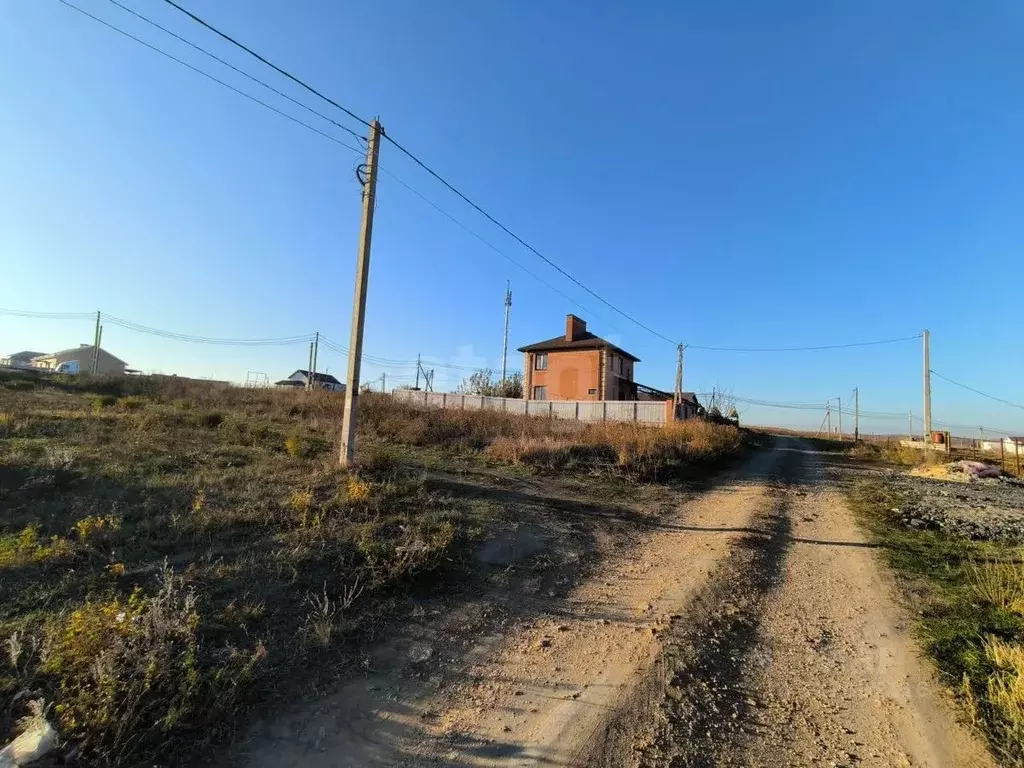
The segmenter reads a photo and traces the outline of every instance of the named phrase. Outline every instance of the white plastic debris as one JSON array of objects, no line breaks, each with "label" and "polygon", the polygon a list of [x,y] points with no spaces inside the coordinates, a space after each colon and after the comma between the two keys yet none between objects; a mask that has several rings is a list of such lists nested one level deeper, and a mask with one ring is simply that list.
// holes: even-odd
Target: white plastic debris
[{"label": "white plastic debris", "polygon": [[55,749],[58,743],[58,734],[44,716],[41,702],[30,702],[34,715],[20,721],[23,732],[0,751],[0,768],[12,768],[30,765]]}]

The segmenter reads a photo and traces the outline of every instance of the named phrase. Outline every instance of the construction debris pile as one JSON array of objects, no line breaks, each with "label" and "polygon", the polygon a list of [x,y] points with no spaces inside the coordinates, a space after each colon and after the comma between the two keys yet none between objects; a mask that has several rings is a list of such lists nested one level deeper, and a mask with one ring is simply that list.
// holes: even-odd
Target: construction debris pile
[{"label": "construction debris pile", "polygon": [[1024,542],[1024,482],[1003,476],[997,468],[979,462],[959,461],[946,465],[918,468],[907,474],[895,474],[888,482],[898,490],[907,492],[913,500],[894,510],[909,527],[941,530],[970,539]]}]

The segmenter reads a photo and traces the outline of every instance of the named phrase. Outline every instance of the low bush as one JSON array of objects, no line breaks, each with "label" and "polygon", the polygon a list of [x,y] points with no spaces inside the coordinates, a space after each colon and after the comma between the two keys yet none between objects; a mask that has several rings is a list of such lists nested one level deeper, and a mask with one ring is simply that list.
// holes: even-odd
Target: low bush
[{"label": "low bush", "polygon": [[134,754],[159,747],[178,731],[200,729],[219,719],[245,690],[265,652],[261,645],[249,650],[204,648],[199,641],[200,617],[195,593],[185,589],[170,569],[165,569],[160,591],[148,598],[138,588],[126,600],[116,597],[103,603],[88,602],[49,626],[42,672],[56,679],[61,698],[56,708],[61,734],[77,743],[81,756],[120,765]]}]

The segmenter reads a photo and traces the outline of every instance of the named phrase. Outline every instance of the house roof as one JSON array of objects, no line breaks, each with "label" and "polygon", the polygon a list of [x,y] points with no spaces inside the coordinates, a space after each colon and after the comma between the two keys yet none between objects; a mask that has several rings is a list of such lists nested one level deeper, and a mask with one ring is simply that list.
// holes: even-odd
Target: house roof
[{"label": "house roof", "polygon": [[[337,378],[330,374],[318,372],[313,374],[313,381],[322,384],[330,384],[341,385],[342,383]],[[293,377],[299,374],[308,379],[310,375],[309,370],[299,369],[290,375]]]},{"label": "house roof", "polygon": [[44,353],[25,350],[4,357],[12,362],[27,362],[36,357],[43,355]]},{"label": "house roof", "polygon": [[596,349],[606,349],[617,353],[635,362],[640,362],[640,359],[604,339],[589,332],[584,332],[572,341],[567,341],[564,335],[519,348],[519,352],[551,352]]},{"label": "house roof", "polygon": [[[94,345],[90,344],[81,344],[75,348],[70,348],[54,352],[37,355],[33,360],[47,359],[67,355],[76,355],[83,352],[90,356]],[[99,351],[104,353],[117,363],[127,366],[127,363],[101,347]]]}]

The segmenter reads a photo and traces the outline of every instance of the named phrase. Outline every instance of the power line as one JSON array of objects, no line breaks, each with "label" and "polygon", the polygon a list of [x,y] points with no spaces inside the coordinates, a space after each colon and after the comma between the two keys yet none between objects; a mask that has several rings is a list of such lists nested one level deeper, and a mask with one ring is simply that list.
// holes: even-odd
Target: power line
[{"label": "power line", "polygon": [[989,394],[969,386],[953,380],[931,369],[930,373],[954,385],[992,400],[1020,409],[1024,410],[1024,406]]},{"label": "power line", "polygon": [[[579,308],[594,316],[591,310],[545,280],[479,234],[454,216],[385,168],[381,167],[380,170],[437,211],[492,250],[557,294]],[[622,332],[598,316],[597,318],[603,322],[612,330],[620,333]]]},{"label": "power line", "polygon": [[18,310],[0,309],[0,315],[17,316],[22,317],[42,319],[67,320],[94,320],[96,315],[93,313],[61,313],[37,312]]},{"label": "power line", "polygon": [[[665,341],[677,345],[676,341],[646,325],[602,297],[508,228],[481,206],[476,203],[393,138],[385,134],[384,138],[443,185],[521,245],[593,297],[640,328]],[[362,151],[243,91],[82,9],[67,0],[57,0],[63,4],[240,95],[358,154]],[[364,125],[370,125],[366,120],[220,30],[172,0],[164,1],[195,21]],[[848,348],[893,343],[920,338],[916,335],[894,339],[815,346],[760,348],[735,348],[687,344],[688,348],[708,351],[759,353],[813,351]],[[332,123],[362,140],[357,133],[234,66],[202,48],[114,0],[110,2],[158,28],[263,86]],[[537,276],[478,235],[397,177],[389,173],[394,179],[520,268],[540,280]],[[582,306],[542,280],[544,284],[578,306]]]},{"label": "power line", "polygon": [[276,113],[281,116],[337,144],[362,155],[363,150],[352,146],[321,130],[279,109],[260,99],[237,88],[209,73],[187,62],[96,16],[66,0],[57,0],[62,4],[124,36],[201,75],[245,98]]},{"label": "power line", "polygon": [[321,118],[352,135],[358,140],[364,140],[360,134],[319,111],[288,95],[195,43],[165,27],[142,14],[116,0],[107,0],[112,4],[191,47],[264,88]]},{"label": "power line", "polygon": [[798,352],[805,351],[818,351],[890,344],[913,340],[921,338],[921,334],[890,339],[826,345],[792,347],[754,348],[739,348],[704,346],[687,344],[688,348],[709,351],[756,353]]},{"label": "power line", "polygon": [[[675,346],[678,342],[670,338],[637,320],[605,299],[531,245],[503,224],[486,210],[460,191],[453,185],[393,138],[384,133],[384,138],[434,178],[513,239],[579,287],[622,316],[639,327]],[[249,54],[310,92],[364,124],[368,126],[368,122],[340,104],[238,41],[171,0],[164,0],[170,5],[221,37]]]},{"label": "power line", "polygon": [[103,321],[125,329],[178,341],[214,345],[239,346],[283,346],[309,342],[312,338],[312,334],[297,335],[288,337],[253,339],[240,339],[218,338],[188,335],[142,325],[107,314],[102,314]]},{"label": "power line", "polygon": [[276,65],[246,46],[205,21],[201,18],[171,0],[164,0],[170,5],[186,15],[204,27],[236,46],[302,87],[337,108],[369,128],[370,123],[343,106]]}]

